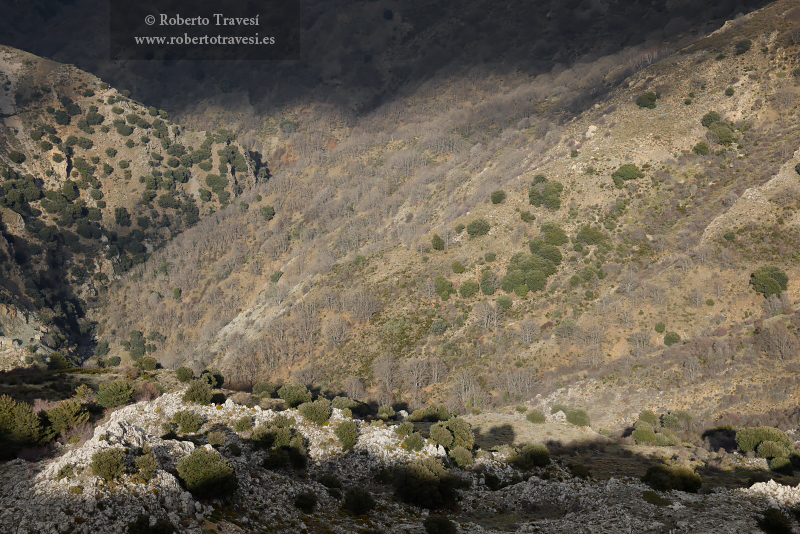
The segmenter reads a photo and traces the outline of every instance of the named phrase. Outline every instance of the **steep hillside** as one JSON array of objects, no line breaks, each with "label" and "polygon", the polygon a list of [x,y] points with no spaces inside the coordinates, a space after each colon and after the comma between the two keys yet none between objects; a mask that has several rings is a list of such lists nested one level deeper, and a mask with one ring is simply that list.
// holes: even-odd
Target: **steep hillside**
[{"label": "steep hillside", "polygon": [[[231,198],[269,174],[258,155],[242,150],[227,131],[210,134],[188,131],[168,121],[164,112],[141,105],[85,72],[6,47],[0,49],[0,106],[3,122],[0,132],[0,211],[3,223],[0,256],[3,271],[1,295],[4,303],[21,311],[45,333],[39,338],[21,335],[12,324],[2,320],[2,335],[21,349],[31,349],[27,359],[46,357],[54,348],[75,357],[92,343],[93,322],[86,317],[87,310],[98,303],[98,295],[117,277],[143,261],[175,235],[197,223],[204,216],[228,204]],[[2,364],[5,369],[19,364],[17,356]]]},{"label": "steep hillside", "polygon": [[[127,356],[127,347],[145,347],[165,365],[220,366],[233,384],[245,389],[261,378],[297,380],[361,398],[410,403],[413,408],[435,398],[466,412],[537,397],[544,406],[554,402],[587,408],[597,425],[624,429],[641,409],[689,409],[701,416],[697,427],[741,416],[784,425],[796,422],[796,301],[797,177],[795,153],[800,135],[795,127],[798,11],[794,2],[777,2],[685,45],[631,49],[539,76],[472,70],[428,81],[411,94],[354,120],[332,105],[308,104],[286,107],[264,118],[265,127],[245,142],[266,148],[275,176],[242,193],[241,200],[187,231],[110,289],[107,308],[97,315],[113,355]],[[751,273],[771,264],[787,275],[787,281],[751,284]],[[605,85],[604,97],[594,102],[586,89]],[[256,206],[272,205],[277,215],[268,222]],[[576,108],[568,106],[579,93],[587,100]]]}]

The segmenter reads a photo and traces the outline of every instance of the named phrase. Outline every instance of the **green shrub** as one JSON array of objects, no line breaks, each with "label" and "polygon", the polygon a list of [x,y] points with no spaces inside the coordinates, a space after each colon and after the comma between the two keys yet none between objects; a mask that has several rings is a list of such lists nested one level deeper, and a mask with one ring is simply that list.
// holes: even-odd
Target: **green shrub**
[{"label": "green shrub", "polygon": [[158,364],[156,358],[149,356],[144,356],[137,362],[137,366],[143,370],[155,370]]},{"label": "green shrub", "polygon": [[504,310],[510,310],[513,305],[512,298],[506,295],[502,295],[496,298],[497,305]]},{"label": "green shrub", "polygon": [[546,417],[544,413],[540,410],[533,409],[535,410],[529,410],[526,414],[526,419],[530,422],[536,424],[542,424],[546,422]]},{"label": "green shrub", "polygon": [[223,498],[231,494],[236,490],[238,483],[233,465],[222,457],[215,451],[200,448],[194,450],[191,454],[180,459],[177,463],[178,475],[185,484],[187,489],[197,498]]},{"label": "green shrub", "polygon": [[766,299],[772,295],[778,295],[787,290],[788,284],[788,277],[783,270],[775,266],[762,266],[752,273],[750,277],[750,283],[756,292],[763,294]]},{"label": "green shrub", "polygon": [[792,463],[790,459],[785,457],[774,457],[769,460],[769,467],[772,471],[789,476],[792,476],[794,473],[794,468]]},{"label": "green shrub", "polygon": [[756,518],[759,528],[767,534],[790,534],[793,532],[791,519],[779,508],[768,508],[762,512],[763,518]]},{"label": "green shrub", "polygon": [[403,448],[409,451],[421,451],[425,444],[425,440],[421,434],[417,432],[414,432],[405,437],[401,445]]},{"label": "green shrub", "polygon": [[657,322],[655,325],[655,331],[658,333],[664,333],[665,331],[665,324],[662,322]]},{"label": "green shrub", "polygon": [[723,122],[715,122],[708,128],[716,137],[718,142],[723,145],[730,145],[738,140],[731,126]]},{"label": "green shrub", "polygon": [[540,225],[540,230],[543,237],[544,244],[548,245],[559,246],[566,244],[569,240],[565,231],[557,224],[553,222],[545,222]]},{"label": "green shrub", "polygon": [[445,405],[429,405],[412,412],[409,417],[409,421],[428,421],[432,422],[441,421],[447,421],[452,415]]},{"label": "green shrub", "polygon": [[397,435],[402,436],[407,436],[414,432],[414,427],[413,423],[409,422],[404,422],[399,424],[394,427],[394,431]]},{"label": "green shrub", "polygon": [[110,480],[121,476],[124,472],[124,463],[126,455],[124,449],[116,447],[94,453],[92,457],[91,467],[92,475],[100,477],[106,480]]},{"label": "green shrub", "polygon": [[388,405],[382,405],[378,408],[377,415],[378,418],[385,421],[391,419],[395,417],[396,413],[392,407]]},{"label": "green shrub", "polygon": [[51,353],[48,364],[48,368],[52,370],[64,369],[69,367],[69,363],[66,358],[61,352],[56,351]]},{"label": "green shrub", "polygon": [[496,190],[491,193],[490,197],[492,204],[501,204],[506,197],[506,195],[505,191],[501,190]]},{"label": "green shrub", "polygon": [[155,473],[158,468],[158,462],[152,452],[148,452],[136,457],[135,462],[139,475],[146,481],[151,480],[155,475]]},{"label": "green shrub", "polygon": [[95,398],[97,403],[104,408],[111,408],[131,402],[133,398],[134,389],[128,381],[120,380],[102,384],[99,387]]},{"label": "green shrub", "polygon": [[707,144],[707,143],[701,141],[696,144],[692,149],[695,154],[702,155],[706,155],[708,154],[710,150]]},{"label": "green shrub", "polygon": [[733,87],[727,87],[724,93],[727,96],[733,96],[735,91]]},{"label": "green shrub", "polygon": [[432,238],[431,245],[434,250],[440,250],[438,251],[444,250],[445,246],[445,242],[444,241],[438,234],[434,234]]},{"label": "green shrub", "polygon": [[471,280],[467,280],[462,283],[459,289],[462,298],[470,298],[477,294],[480,288],[478,282]]},{"label": "green shrub", "polygon": [[342,444],[345,449],[351,449],[356,444],[358,436],[358,429],[356,423],[351,420],[349,421],[343,421],[337,425],[334,432],[336,436]]},{"label": "green shrub", "polygon": [[472,452],[466,448],[462,446],[456,446],[451,449],[448,453],[450,457],[454,460],[459,467],[464,467],[464,466],[472,464],[473,460]]},{"label": "green shrub", "polygon": [[305,385],[291,382],[285,384],[279,388],[277,392],[279,397],[291,407],[295,407],[303,403],[311,402],[312,397],[311,393]]},{"label": "green shrub", "polygon": [[656,440],[656,435],[651,425],[644,421],[639,420],[635,425],[634,431],[632,432],[632,436],[637,444],[653,444]]},{"label": "green shrub", "polygon": [[673,501],[660,496],[659,494],[653,491],[648,490],[642,492],[642,498],[647,502],[654,505],[659,506],[667,506],[671,505]]},{"label": "green shrub", "polygon": [[529,470],[535,467],[544,467],[548,465],[550,461],[550,453],[545,445],[538,443],[528,443],[510,455],[508,459],[509,463],[523,470]]},{"label": "green shrub", "polygon": [[88,422],[89,418],[89,413],[84,408],[81,402],[75,399],[68,399],[57,404],[57,405],[46,412],[47,418],[50,421],[52,432],[59,433]]},{"label": "green shrub", "polygon": [[739,451],[746,452],[756,451],[759,445],[763,442],[767,441],[774,442],[789,450],[793,450],[793,443],[786,433],[779,429],[772,427],[761,426],[763,427],[748,427],[740,429],[736,434],[735,438]]},{"label": "green shrub", "polygon": [[267,398],[271,397],[278,389],[276,385],[270,382],[266,381],[260,381],[255,384],[252,389],[252,393],[257,396],[263,398]]},{"label": "green shrub", "polygon": [[721,120],[720,114],[715,111],[710,111],[703,116],[701,120],[702,126],[709,128],[712,124]]},{"label": "green shrub", "polygon": [[468,484],[453,475],[438,458],[425,457],[395,468],[393,475],[393,483],[397,497],[407,503],[430,509],[434,509],[455,504],[458,496],[456,490]]},{"label": "green shrub", "polygon": [[589,469],[585,465],[579,464],[568,464],[568,468],[570,472],[573,477],[578,478],[586,479],[591,477],[591,473]]},{"label": "green shrub", "polygon": [[332,412],[331,402],[327,399],[322,397],[312,402],[306,402],[298,406],[298,410],[306,419],[318,425],[322,425],[330,419]]},{"label": "green shrub", "polygon": [[785,443],[780,443],[776,441],[763,441],[756,447],[756,456],[760,458],[768,458],[788,457],[791,451],[791,447],[787,447]]},{"label": "green shrub", "polygon": [[635,180],[635,179],[644,177],[644,173],[634,164],[629,163],[622,165],[616,170],[612,173],[612,178],[618,178],[624,181]]},{"label": "green shrub", "polygon": [[212,390],[210,385],[204,380],[193,380],[183,395],[183,400],[186,402],[190,402],[198,404],[207,404],[211,402],[212,396]]},{"label": "green shrub", "polygon": [[643,482],[658,491],[664,491],[675,490],[693,493],[696,493],[703,483],[701,477],[688,467],[679,466],[655,465],[648,467],[646,474],[641,478]]},{"label": "green shrub", "polygon": [[443,447],[448,448],[453,444],[453,435],[445,426],[441,421],[431,426],[429,433],[430,439]]},{"label": "green shrub", "polygon": [[566,413],[566,420],[570,423],[579,426],[590,426],[590,419],[588,415],[585,410],[579,409],[569,409]]},{"label": "green shrub", "polygon": [[185,383],[191,381],[194,376],[193,371],[187,367],[183,366],[176,369],[176,377],[180,382]]},{"label": "green shrub", "polygon": [[642,94],[637,97],[636,102],[637,106],[645,108],[654,109],[656,106],[657,95],[653,92],[647,92]]},{"label": "green shrub", "polygon": [[294,499],[294,503],[296,507],[304,513],[308,514],[312,513],[317,503],[317,498],[315,494],[311,492],[301,492],[296,495]]},{"label": "green shrub", "polygon": [[427,534],[456,534],[457,530],[455,523],[443,516],[437,515],[430,515],[423,521],[423,525]]},{"label": "green shrub", "polygon": [[364,515],[373,510],[376,506],[376,502],[368,490],[358,486],[355,486],[348,489],[345,493],[343,508],[353,515],[358,516]]},{"label": "green shrub", "polygon": [[140,514],[135,522],[128,523],[127,534],[174,534],[175,530],[174,526],[169,520],[162,518],[157,519],[153,526],[150,525],[150,518],[146,515]]},{"label": "green shrub", "polygon": [[479,218],[474,220],[467,225],[466,229],[470,237],[474,237],[484,235],[488,233],[491,227],[489,222],[482,218]]},{"label": "green shrub", "polygon": [[466,270],[464,266],[458,261],[453,261],[451,264],[451,269],[453,273],[460,274],[464,272]]},{"label": "green shrub", "polygon": [[242,416],[241,418],[237,419],[234,423],[233,427],[236,432],[242,433],[251,430],[253,427],[253,421],[251,417],[247,416]]},{"label": "green shrub", "polygon": [[119,366],[121,362],[121,358],[118,356],[113,356],[109,358],[107,363],[109,367],[115,367]]},{"label": "green shrub", "polygon": [[179,429],[181,433],[190,433],[197,432],[203,424],[203,419],[200,415],[190,411],[178,411],[173,416],[172,421],[179,425]]},{"label": "green shrub", "polygon": [[639,415],[639,420],[645,422],[653,427],[658,425],[658,418],[654,412],[650,410],[643,410]]},{"label": "green shrub", "polygon": [[675,332],[670,331],[665,334],[663,341],[666,346],[670,346],[680,341],[680,336]]},{"label": "green shrub", "polygon": [[735,47],[735,55],[740,55],[745,53],[751,48],[752,42],[748,39],[743,39],[736,42]]}]

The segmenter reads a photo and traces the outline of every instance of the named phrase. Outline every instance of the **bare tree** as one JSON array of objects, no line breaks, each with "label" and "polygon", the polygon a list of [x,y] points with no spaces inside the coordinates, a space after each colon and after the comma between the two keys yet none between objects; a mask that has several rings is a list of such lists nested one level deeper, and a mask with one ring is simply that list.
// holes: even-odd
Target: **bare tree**
[{"label": "bare tree", "polygon": [[462,369],[455,374],[452,391],[455,401],[462,407],[468,411],[477,406],[482,404],[484,399],[484,393],[475,375],[469,370]]},{"label": "bare tree", "polygon": [[529,345],[540,335],[540,328],[538,324],[534,319],[527,317],[520,324],[519,335],[520,333],[520,339],[523,345]]},{"label": "bare tree", "polygon": [[605,340],[605,329],[600,323],[592,322],[587,325],[583,326],[580,331],[580,341],[584,348],[584,353],[592,367],[598,367],[603,357],[603,353],[602,346]]},{"label": "bare tree", "polygon": [[337,345],[345,340],[350,326],[348,322],[339,315],[326,318],[325,326],[323,328],[323,332],[328,339],[329,343],[333,345]]},{"label": "bare tree", "polygon": [[496,379],[497,385],[504,390],[517,399],[523,399],[529,397],[534,391],[537,384],[537,379],[536,375],[532,370],[524,368],[515,368],[502,372]]},{"label": "bare tree", "polygon": [[689,380],[694,381],[698,377],[700,370],[700,363],[699,359],[695,356],[690,356],[684,361],[683,366],[686,370],[688,375]]},{"label": "bare tree", "polygon": [[366,390],[363,379],[353,376],[348,376],[344,382],[344,390],[349,398],[359,400],[364,398],[366,394]]},{"label": "bare tree", "polygon": [[792,356],[796,355],[798,348],[798,342],[796,337],[786,327],[783,323],[774,323],[761,329],[758,336],[758,341],[761,349],[765,351],[769,357],[775,358],[783,360]]},{"label": "bare tree", "polygon": [[428,358],[428,369],[430,376],[430,383],[437,383],[441,381],[444,377],[448,371],[447,365],[438,357],[433,356]]},{"label": "bare tree", "polygon": [[393,356],[389,355],[381,355],[373,362],[373,375],[375,379],[383,383],[387,391],[391,392],[396,388],[398,381],[397,364]]},{"label": "bare tree", "polygon": [[782,119],[785,115],[785,114],[792,106],[796,98],[796,93],[791,87],[784,87],[775,92],[772,98],[772,102],[775,108],[779,113]]},{"label": "bare tree", "polygon": [[632,292],[636,287],[638,283],[638,279],[637,275],[635,271],[632,267],[628,266],[622,273],[619,278],[619,282],[618,291],[623,294],[627,294]]},{"label": "bare tree", "polygon": [[674,272],[668,276],[668,280],[670,283],[671,287],[675,288],[676,287],[682,282],[683,278],[683,276],[678,273]]},{"label": "bare tree", "polygon": [[430,376],[428,362],[427,360],[419,357],[414,357],[406,360],[403,365],[403,371],[404,383],[412,392],[416,392],[427,385],[427,381]]},{"label": "bare tree", "polygon": [[762,308],[765,314],[771,317],[784,313],[785,310],[790,307],[790,300],[786,292],[782,292],[780,296],[772,295],[762,302]]},{"label": "bare tree", "polygon": [[475,306],[476,318],[478,323],[483,329],[487,329],[491,326],[496,326],[498,321],[499,311],[496,304],[490,304],[486,302],[480,302]]},{"label": "bare tree", "polygon": [[651,335],[649,331],[645,330],[640,330],[632,334],[628,340],[631,344],[635,353],[640,354],[646,352],[650,345]]},{"label": "bare tree", "polygon": [[380,310],[381,306],[379,301],[373,295],[363,288],[357,288],[347,293],[344,300],[345,307],[349,312],[353,313],[358,320],[365,321]]},{"label": "bare tree", "polygon": [[675,267],[685,273],[692,268],[692,261],[690,257],[686,255],[681,255],[676,258],[674,263]]}]

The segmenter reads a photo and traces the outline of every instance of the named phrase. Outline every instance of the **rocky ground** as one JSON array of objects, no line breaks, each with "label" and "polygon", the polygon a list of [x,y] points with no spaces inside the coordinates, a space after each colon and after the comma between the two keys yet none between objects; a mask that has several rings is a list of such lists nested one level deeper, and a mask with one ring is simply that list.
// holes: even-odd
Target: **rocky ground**
[{"label": "rocky ground", "polygon": [[[297,429],[307,438],[310,460],[306,471],[266,470],[261,467],[265,453],[248,445],[247,434],[237,434],[230,426],[245,414],[256,423],[269,422],[278,412],[238,405],[229,400],[224,405],[198,406],[183,403],[179,394],[166,394],[154,401],[134,404],[115,411],[95,429],[94,436],[83,445],[68,445],[56,458],[35,463],[17,459],[0,466],[0,524],[4,533],[123,533],[140,514],[150,515],[151,522],[166,518],[180,533],[301,532],[360,532],[370,528],[385,532],[421,533],[428,511],[399,502],[388,488],[375,483],[375,472],[422,456],[444,456],[444,450],[428,442],[420,453],[403,450],[400,437],[386,423],[357,421],[360,436],[354,450],[344,452],[332,430],[345,416],[336,408],[329,424],[320,426],[306,422],[294,409],[281,413],[295,418]],[[472,480],[472,488],[462,491],[458,508],[446,512],[462,532],[671,532],[757,532],[758,513],[772,506],[790,508],[800,501],[800,489],[771,482],[755,484],[748,489],[716,488],[707,493],[693,494],[674,491],[661,494],[657,505],[645,500],[650,488],[635,478],[598,475],[584,479],[571,477],[565,461],[558,459],[548,467],[524,474],[506,463],[508,447],[493,451],[477,451],[475,463],[458,474]],[[225,428],[226,444],[216,449],[234,465],[240,485],[232,499],[200,501],[184,490],[174,472],[177,460],[203,444],[206,432]],[[160,463],[155,478],[146,483],[131,473],[109,483],[91,474],[92,454],[111,447],[125,447],[130,473],[135,452],[147,444]],[[341,502],[314,479],[323,474],[336,474],[345,488],[358,484],[370,490],[379,505],[369,516],[354,517],[341,511]],[[179,410],[192,410],[206,421],[193,441],[163,440],[161,424]],[[316,494],[319,501],[313,513],[306,514],[294,507],[294,497],[305,490]],[[592,434],[551,417],[552,421],[540,426],[536,432]],[[506,486],[493,492],[486,484],[487,473],[496,476]],[[481,445],[481,421],[473,421]],[[591,456],[578,459],[593,469]]]}]

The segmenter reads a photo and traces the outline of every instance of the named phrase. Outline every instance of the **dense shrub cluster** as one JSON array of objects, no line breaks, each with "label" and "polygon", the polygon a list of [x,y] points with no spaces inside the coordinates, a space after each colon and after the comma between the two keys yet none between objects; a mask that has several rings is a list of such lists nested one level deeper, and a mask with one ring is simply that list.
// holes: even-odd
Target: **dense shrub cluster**
[{"label": "dense shrub cluster", "polygon": [[529,410],[526,414],[526,419],[530,422],[536,424],[541,424],[546,422],[546,417],[544,413],[540,410],[533,409],[535,410]]},{"label": "dense shrub cluster", "polygon": [[121,476],[124,472],[124,463],[126,455],[124,449],[116,447],[97,452],[92,455],[91,470],[93,475],[100,477],[106,480],[110,480]]},{"label": "dense shrub cluster", "polygon": [[180,459],[177,463],[178,474],[188,490],[197,498],[220,498],[232,494],[238,486],[238,482],[233,465],[222,457],[219,453],[202,448],[194,450],[191,454]]},{"label": "dense shrub cluster", "polygon": [[644,174],[635,164],[630,163],[622,165],[612,173],[612,179],[614,183],[618,188],[622,188],[625,181],[635,180],[635,179],[644,177]]},{"label": "dense shrub cluster", "polygon": [[101,384],[98,389],[96,396],[96,402],[101,406],[107,408],[111,408],[131,402],[133,398],[134,389],[128,381],[121,380]]},{"label": "dense shrub cluster", "polygon": [[201,404],[207,404],[211,402],[212,394],[212,388],[205,380],[193,380],[183,395],[183,401]]},{"label": "dense shrub cluster", "polygon": [[655,92],[647,92],[642,94],[637,97],[636,102],[637,106],[645,108],[654,109],[656,106],[656,101],[658,97]]},{"label": "dense shrub cluster", "polygon": [[369,491],[359,486],[355,486],[348,489],[345,493],[343,509],[356,516],[366,515],[376,507],[376,503]]},{"label": "dense shrub cluster", "polygon": [[756,292],[761,293],[766,299],[772,295],[778,295],[787,290],[788,284],[788,277],[783,270],[775,266],[762,266],[754,271],[751,275],[750,282]]},{"label": "dense shrub cluster", "polygon": [[533,182],[529,190],[529,200],[530,204],[539,207],[543,205],[550,210],[558,210],[561,206],[561,194],[563,190],[563,186],[560,182],[549,180],[543,175],[538,175],[534,177]]},{"label": "dense shrub cluster", "polygon": [[470,237],[475,237],[487,234],[490,230],[491,226],[489,222],[482,218],[478,218],[470,222],[466,227],[466,229]]},{"label": "dense shrub cluster", "polygon": [[345,449],[350,449],[355,445],[358,437],[358,429],[356,423],[351,420],[341,422],[337,425],[334,432],[336,436],[342,444]]},{"label": "dense shrub cluster", "polygon": [[450,472],[438,458],[428,458],[419,459],[395,469],[393,475],[393,483],[397,497],[405,502],[430,509],[434,509],[454,504],[457,499],[457,489],[470,485]]},{"label": "dense shrub cluster", "polygon": [[433,422],[442,421],[446,421],[450,419],[452,415],[445,405],[429,405],[414,411],[407,417],[411,421],[428,421]]},{"label": "dense shrub cluster", "polygon": [[176,412],[173,416],[173,422],[179,425],[179,429],[181,433],[190,433],[197,432],[204,422],[202,417],[194,412],[186,410]]},{"label": "dense shrub cluster", "polygon": [[664,491],[675,490],[693,493],[696,493],[702,485],[702,478],[689,467],[680,466],[655,465],[648,468],[646,474],[642,477],[642,481],[657,491]]},{"label": "dense shrub cluster", "polygon": [[528,443],[523,446],[510,455],[508,459],[509,463],[523,470],[528,470],[534,467],[544,467],[548,465],[550,461],[550,453],[548,449],[545,445],[538,443]]},{"label": "dense shrub cluster", "polygon": [[[749,452],[754,451],[758,454],[762,443],[766,446],[761,450],[765,453],[780,452],[786,452],[775,456],[788,456],[788,452],[794,449],[792,440],[782,430],[771,427],[761,426],[763,427],[748,427],[740,429],[736,434],[736,440],[737,448],[743,452]],[[759,454],[760,457],[770,457]]]},{"label": "dense shrub cluster", "polygon": [[318,425],[321,425],[325,423],[330,419],[332,412],[331,402],[328,399],[321,397],[312,402],[305,402],[298,407],[298,411],[308,420]]},{"label": "dense shrub cluster", "polygon": [[278,396],[291,407],[295,407],[303,403],[307,403],[311,401],[312,397],[311,393],[305,385],[298,383],[286,383],[277,390]]}]

